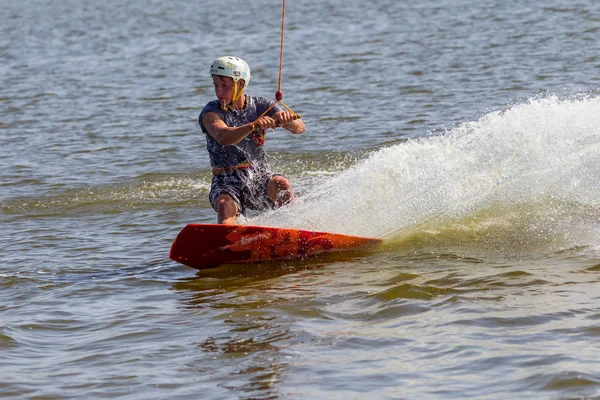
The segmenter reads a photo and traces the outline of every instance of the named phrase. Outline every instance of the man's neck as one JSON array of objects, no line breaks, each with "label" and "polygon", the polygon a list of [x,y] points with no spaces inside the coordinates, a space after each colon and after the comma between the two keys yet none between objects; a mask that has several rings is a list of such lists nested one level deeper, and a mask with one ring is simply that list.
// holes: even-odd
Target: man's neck
[{"label": "man's neck", "polygon": [[242,95],[239,99],[234,102],[233,107],[234,109],[239,110],[243,110],[246,106],[246,96],[244,95]]}]

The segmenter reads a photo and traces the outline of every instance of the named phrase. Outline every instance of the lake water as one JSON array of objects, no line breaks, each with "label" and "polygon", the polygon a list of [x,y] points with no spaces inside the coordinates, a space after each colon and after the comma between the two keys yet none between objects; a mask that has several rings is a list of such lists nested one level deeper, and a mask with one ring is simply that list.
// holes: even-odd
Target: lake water
[{"label": "lake water", "polygon": [[362,256],[328,257],[281,265],[239,266],[197,271],[168,260],[169,246],[185,224],[217,221],[207,199],[211,175],[204,139],[196,122],[201,108],[215,97],[208,69],[215,57],[232,54],[246,59],[253,70],[248,94],[274,97],[278,80],[281,4],[275,1],[175,1],[4,0],[0,14],[0,397],[30,399],[508,399],[600,399],[600,3],[594,0],[517,2],[448,0],[420,3],[386,0],[367,2],[297,0],[287,3],[282,88],[285,103],[302,115],[308,130],[300,137],[279,130],[268,132],[266,147],[273,168],[289,177],[299,197],[291,207],[242,219],[243,223],[314,229],[384,238],[380,249]]}]

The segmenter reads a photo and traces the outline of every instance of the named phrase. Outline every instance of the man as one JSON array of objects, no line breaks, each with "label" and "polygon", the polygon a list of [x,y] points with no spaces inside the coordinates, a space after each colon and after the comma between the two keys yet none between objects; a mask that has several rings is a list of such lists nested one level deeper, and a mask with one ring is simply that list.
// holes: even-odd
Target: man
[{"label": "man", "polygon": [[261,97],[248,96],[244,94],[250,80],[250,70],[247,63],[240,58],[227,56],[219,58],[212,63],[210,70],[217,99],[210,102],[203,109],[199,117],[199,121],[202,131],[206,134],[207,146],[213,174],[209,199],[217,214],[218,224],[235,224],[237,214],[245,214],[247,209],[264,210],[279,207],[292,201],[294,197],[290,182],[281,175],[271,172],[263,147],[266,130],[281,127],[295,134],[302,134],[305,130],[304,124],[297,114],[287,111],[276,104],[264,116],[260,117],[263,112],[273,105],[274,101]]}]

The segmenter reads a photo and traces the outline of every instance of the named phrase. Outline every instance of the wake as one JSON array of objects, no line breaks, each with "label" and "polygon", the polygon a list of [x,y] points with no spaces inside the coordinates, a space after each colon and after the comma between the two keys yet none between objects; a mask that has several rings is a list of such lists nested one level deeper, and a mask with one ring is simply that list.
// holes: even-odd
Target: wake
[{"label": "wake", "polygon": [[364,160],[316,185],[291,206],[249,219],[246,223],[327,231],[397,240],[411,236],[450,229],[455,234],[467,232],[467,237],[492,232],[505,242],[523,242],[524,236],[533,237],[537,232],[549,242],[561,241],[562,245],[579,245],[591,241],[597,243],[600,205],[600,99],[590,97],[564,100],[548,97],[487,114],[477,121],[462,124],[440,135],[413,140],[373,152]]}]

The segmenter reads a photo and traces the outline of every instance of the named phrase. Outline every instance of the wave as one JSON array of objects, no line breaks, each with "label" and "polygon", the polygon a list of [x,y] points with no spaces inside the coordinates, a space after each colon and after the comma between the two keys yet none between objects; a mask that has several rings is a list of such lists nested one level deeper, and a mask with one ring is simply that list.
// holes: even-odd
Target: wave
[{"label": "wave", "polygon": [[124,183],[119,185],[110,185],[64,190],[55,195],[49,195],[32,198],[20,198],[9,200],[0,205],[0,210],[7,214],[44,215],[70,215],[78,213],[106,213],[119,212],[130,209],[168,207],[178,204],[194,204],[207,198],[211,183],[197,177],[180,177],[156,175],[146,175],[137,182]]}]

